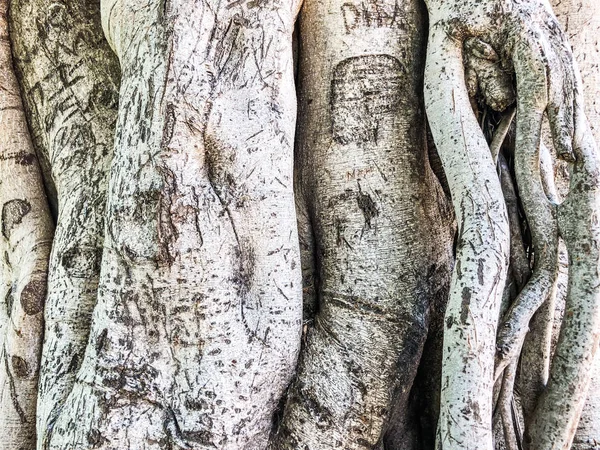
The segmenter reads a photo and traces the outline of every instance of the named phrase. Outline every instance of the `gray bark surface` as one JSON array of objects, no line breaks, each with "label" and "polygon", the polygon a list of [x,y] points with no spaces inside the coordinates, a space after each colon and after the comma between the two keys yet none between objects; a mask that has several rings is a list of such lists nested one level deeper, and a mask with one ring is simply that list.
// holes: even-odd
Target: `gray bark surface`
[{"label": "gray bark surface", "polygon": [[119,58],[122,72],[119,113],[107,200],[106,231],[97,305],[93,314],[90,341],[75,385],[55,425],[49,449],[137,449],[182,448],[263,449],[271,427],[271,417],[292,374],[299,348],[302,316],[300,264],[293,193],[292,154],[296,107],[293,82],[292,29],[299,4],[289,0],[266,4],[176,0],[168,2],[106,1],[102,3],[102,21],[108,39]]},{"label": "gray bark surface", "polygon": [[317,261],[312,283],[316,286],[316,314],[310,320],[295,380],[290,389],[281,424],[271,446],[277,449],[374,448],[385,441],[386,448],[412,448],[417,444],[407,412],[409,396],[428,331],[432,304],[447,292],[451,246],[448,203],[427,159],[422,89],[425,12],[418,0],[355,2],[305,0],[299,28],[299,115],[296,169],[298,173],[298,188],[314,234],[312,258]]},{"label": "gray bark surface", "polygon": [[33,450],[35,446],[36,405],[43,333],[43,317],[48,271],[48,262],[54,229],[43,185],[41,173],[29,134],[16,76],[14,72],[8,35],[7,1],[1,0],[0,6],[0,246],[0,450]]},{"label": "gray bark surface", "polygon": [[13,50],[33,136],[40,158],[48,162],[51,178],[48,182],[56,190],[58,215],[50,262],[45,318],[44,346],[42,355],[37,417],[38,449],[45,448],[58,413],[72,388],[88,342],[91,315],[96,302],[104,235],[106,192],[111,159],[118,100],[119,71],[118,62],[103,36],[100,18],[100,4],[92,1],[13,0],[10,11]]}]

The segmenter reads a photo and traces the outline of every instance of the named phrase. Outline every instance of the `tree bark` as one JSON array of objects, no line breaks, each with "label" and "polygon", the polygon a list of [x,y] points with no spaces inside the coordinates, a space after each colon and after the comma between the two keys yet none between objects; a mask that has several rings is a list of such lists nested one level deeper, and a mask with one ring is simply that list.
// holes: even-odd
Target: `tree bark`
[{"label": "tree bark", "polygon": [[40,357],[43,335],[43,316],[48,270],[48,261],[52,240],[53,226],[43,186],[41,174],[31,141],[20,96],[18,83],[13,70],[10,45],[8,37],[7,0],[0,0],[0,173],[3,177],[0,181],[0,389],[0,448],[7,450],[31,450],[35,448],[35,427]]},{"label": "tree bark", "polygon": [[[592,132],[598,143],[600,140],[600,45],[598,41],[598,33],[600,29],[600,5],[592,0],[572,0],[564,1],[552,0],[553,8],[566,33],[573,48],[574,54],[580,68],[586,102],[586,112]],[[586,403],[582,412],[578,430],[572,446],[572,450],[581,450],[600,449],[600,358],[596,357],[594,364],[594,369]]]},{"label": "tree bark", "polygon": [[281,0],[265,8],[241,3],[226,5],[216,1],[173,1],[165,2],[103,1],[102,20],[107,39],[119,57],[122,72],[119,113],[107,200],[106,229],[98,298],[92,321],[90,340],[76,383],[57,420],[49,448],[158,449],[167,446],[186,448],[254,449],[264,447],[271,427],[271,416],[293,372],[299,347],[302,315],[300,264],[292,181],[292,151],[296,111],[293,80],[292,30],[299,3]]},{"label": "tree bark", "polygon": [[45,333],[41,367],[37,417],[38,449],[45,448],[55,420],[73,386],[88,340],[91,316],[96,300],[104,234],[105,202],[117,109],[119,77],[118,63],[102,34],[99,4],[93,1],[14,0],[11,4],[11,27],[15,58],[30,123],[40,157],[48,162],[52,178],[46,182],[56,188],[58,215],[51,257],[45,313]]},{"label": "tree bark", "polygon": [[340,448],[357,449],[372,448],[385,442],[386,448],[415,448],[415,431],[406,416],[409,396],[428,331],[431,305],[448,283],[451,239],[446,198],[431,170],[427,159],[422,88],[425,11],[417,0],[394,1],[379,0],[366,3],[305,0],[299,29],[299,121],[296,165],[300,191],[313,228],[318,302],[313,323],[309,326],[296,377],[291,389],[273,448],[306,449]]}]

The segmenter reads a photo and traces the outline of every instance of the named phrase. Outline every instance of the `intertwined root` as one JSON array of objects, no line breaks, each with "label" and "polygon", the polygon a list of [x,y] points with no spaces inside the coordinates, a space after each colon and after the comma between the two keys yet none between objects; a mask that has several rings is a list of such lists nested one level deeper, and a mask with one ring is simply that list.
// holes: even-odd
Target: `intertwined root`
[{"label": "intertwined root", "polygon": [[[505,427],[518,430],[505,433],[507,448],[514,448],[522,438],[513,393],[515,376],[532,318],[544,303],[550,304],[556,290],[559,235],[564,240],[569,254],[569,283],[566,313],[546,387],[550,350],[548,329],[542,332],[539,372],[543,394],[527,401],[534,406],[527,408],[525,442],[531,449],[569,448],[585,398],[600,329],[600,307],[598,265],[600,260],[598,215],[600,206],[600,187],[597,148],[584,115],[578,70],[566,38],[547,3],[543,1],[516,2],[497,0],[480,1],[473,11],[465,12],[467,1],[428,0],[431,27],[428,70],[440,64],[444,66],[437,79],[453,87],[451,100],[444,104],[446,115],[458,116],[462,127],[454,139],[464,142],[465,161],[452,159],[449,153],[462,151],[434,130],[451,127],[452,119],[436,113],[432,108],[443,106],[436,99],[444,88],[426,83],[426,102],[434,136],[450,184],[461,231],[475,221],[481,227],[485,222],[473,206],[465,215],[464,202],[473,202],[472,186],[461,189],[468,174],[483,168],[473,168],[473,161],[479,161],[479,135],[463,125],[472,117],[457,93],[467,91],[476,109],[478,99],[485,109],[505,112],[490,146],[492,157],[481,164],[495,164],[498,160],[510,232],[510,266],[505,297],[510,303],[500,322],[497,333],[494,378],[498,383],[495,399]],[[541,139],[543,118],[548,117],[556,155],[572,163],[570,191],[564,203],[558,204],[553,189],[552,171]],[[449,447],[469,445],[457,438],[464,411],[442,412],[438,440],[450,436]],[[503,247],[504,235],[495,235],[489,242],[480,236],[468,242],[477,254],[484,254],[486,245],[499,253]],[[509,107],[515,100],[516,91],[516,121],[513,153],[507,153],[508,165],[500,151],[514,114]],[[469,315],[474,305],[485,303],[494,311],[496,297],[473,296],[472,286],[461,283],[469,293]],[[470,370],[467,353],[463,365],[444,368],[450,386],[462,379],[456,372]],[[459,249],[454,282],[461,281],[460,270],[469,259]],[[456,57],[464,63],[464,78],[453,71]],[[476,323],[465,323],[464,336],[479,328]],[[464,397],[471,396],[476,383],[462,388]],[[447,326],[444,340],[451,342],[454,331]],[[460,301],[450,297],[449,312]],[[515,196],[514,180],[518,188],[518,200]],[[464,345],[472,345],[468,338]]]}]

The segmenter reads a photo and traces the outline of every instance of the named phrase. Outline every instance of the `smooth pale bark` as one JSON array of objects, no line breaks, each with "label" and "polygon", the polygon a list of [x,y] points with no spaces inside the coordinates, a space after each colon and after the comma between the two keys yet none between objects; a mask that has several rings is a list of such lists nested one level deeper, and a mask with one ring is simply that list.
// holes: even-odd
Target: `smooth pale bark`
[{"label": "smooth pale bark", "polygon": [[297,152],[298,185],[313,229],[318,303],[316,315],[308,330],[295,381],[290,390],[282,421],[271,447],[275,449],[371,449],[384,443],[389,449],[412,448],[419,444],[415,426],[408,416],[408,398],[429,329],[431,304],[445,293],[449,276],[450,240],[447,201],[430,168],[427,157],[422,91],[425,21],[425,11],[417,0],[341,1],[306,0],[300,17],[299,86],[299,118]]},{"label": "smooth pale bark", "polygon": [[300,260],[293,195],[292,154],[296,110],[292,55],[292,30],[299,2],[279,0],[268,5],[175,0],[167,2],[103,1],[102,8],[104,30],[120,61],[122,74],[119,111],[107,205],[107,222],[97,307],[93,314],[90,341],[77,381],[54,427],[49,449],[130,449],[189,448],[252,449],[265,447],[275,408],[292,375],[300,343],[302,313]]},{"label": "smooth pale bark", "polygon": [[52,240],[53,226],[40,171],[27,126],[17,80],[13,71],[11,52],[8,36],[7,0],[0,0],[0,256],[0,450],[33,450],[35,446],[35,425],[38,375],[40,367],[39,363],[43,334],[43,313],[46,290],[48,262]]},{"label": "smooth pale bark", "polygon": [[565,450],[570,448],[585,401],[600,340],[600,160],[597,147],[583,112],[578,110],[574,150],[577,159],[571,172],[570,191],[564,202],[558,208],[558,217],[560,232],[565,241],[569,256],[569,277],[564,319],[551,367],[548,385],[541,397],[532,418],[526,441],[531,450]]},{"label": "smooth pale bark", "polygon": [[464,77],[461,42],[450,37],[455,30],[451,24],[443,21],[446,12],[442,6],[430,4],[430,27],[425,75],[425,102],[432,131],[449,185],[459,228],[456,261],[446,313],[442,367],[441,407],[435,447],[442,449],[492,449],[492,399],[496,328],[508,265],[509,229],[508,220],[499,180],[489,148],[472,112]]},{"label": "smooth pale bark", "polygon": [[[586,102],[586,112],[592,132],[598,143],[600,139],[600,44],[598,40],[600,29],[600,3],[594,0],[551,0],[554,10],[566,33],[573,48],[574,55],[580,68],[584,95]],[[596,357],[595,366],[590,387],[588,391],[588,397],[582,413],[577,433],[572,446],[572,450],[587,450],[591,448],[600,447],[600,357]]]},{"label": "smooth pale bark", "polygon": [[37,417],[38,447],[43,449],[58,413],[72,388],[83,357],[88,339],[92,311],[96,301],[103,241],[106,194],[117,112],[119,73],[118,62],[103,36],[100,18],[100,4],[95,1],[14,0],[11,4],[11,34],[23,94],[38,153],[49,162],[53,184],[58,194],[58,216],[50,263],[47,299],[45,309],[45,333],[41,367]]}]

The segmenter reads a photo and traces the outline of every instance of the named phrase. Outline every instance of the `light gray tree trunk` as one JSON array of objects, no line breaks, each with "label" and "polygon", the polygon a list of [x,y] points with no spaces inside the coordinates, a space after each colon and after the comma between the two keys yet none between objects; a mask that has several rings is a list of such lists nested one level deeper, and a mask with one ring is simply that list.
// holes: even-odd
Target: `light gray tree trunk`
[{"label": "light gray tree trunk", "polygon": [[[597,345],[599,321],[597,265],[599,257],[597,150],[579,106],[577,71],[545,0],[428,1],[430,30],[427,67],[425,61],[428,10],[420,0],[305,0],[296,36],[296,62],[291,38],[301,0],[245,1],[197,0],[84,0],[12,0],[9,16],[16,79],[12,70],[5,15],[0,14],[0,205],[2,209],[0,247],[0,437],[0,449],[35,448],[33,417],[37,417],[38,450],[91,449],[431,449],[439,409],[438,448],[449,449],[492,449],[492,414],[496,399],[506,432],[518,419],[512,391],[521,348],[533,315],[554,289],[559,230],[568,245],[571,261],[567,314],[551,372],[546,349],[531,374],[525,446],[531,449],[568,448],[575,432]],[[555,207],[545,150],[539,146],[543,112],[548,114],[558,154],[575,160],[571,192],[565,205]],[[515,101],[513,71],[517,87],[515,155],[500,151],[516,109],[509,109],[489,146],[476,119],[481,110],[501,111]],[[593,34],[584,36],[580,54],[588,96],[597,97],[598,48]],[[587,449],[594,445],[599,395],[589,398],[574,449]],[[595,5],[573,0],[556,4],[562,14],[580,24]],[[445,174],[432,172],[426,135],[425,104]],[[453,279],[453,215],[439,179],[449,186],[458,224]],[[526,350],[549,346],[543,312],[537,312],[542,338]],[[523,248],[521,205],[532,237],[528,255]],[[521,433],[507,433],[496,448],[516,448]],[[504,317],[514,293],[504,285],[505,274],[522,291]],[[38,162],[28,135],[16,80],[17,77]],[[46,326],[41,363],[42,303],[44,297]],[[593,124],[599,115],[593,106],[587,113]],[[42,296],[49,259],[48,294]],[[54,238],[50,210],[57,221]]]},{"label": "light gray tree trunk", "polygon": [[32,131],[39,155],[49,168],[47,183],[56,190],[58,214],[51,257],[45,313],[44,347],[42,356],[37,415],[38,448],[45,448],[58,413],[72,388],[87,345],[91,316],[96,301],[104,234],[104,221],[108,173],[112,156],[113,137],[117,110],[119,75],[118,62],[102,34],[99,3],[92,1],[13,0],[11,4],[11,23],[13,50]]},{"label": "light gray tree trunk", "polygon": [[312,257],[315,261],[316,314],[308,319],[308,328],[295,381],[290,390],[281,425],[272,447],[278,449],[323,449],[327,448],[370,449],[385,442],[387,448],[414,448],[418,443],[415,426],[407,415],[408,399],[428,331],[432,304],[448,290],[451,243],[448,203],[430,167],[427,156],[422,89],[426,18],[422,3],[413,0],[339,1],[305,0],[300,18],[299,39],[299,117],[296,163],[299,197],[303,200],[313,240]]},{"label": "light gray tree trunk", "polygon": [[35,444],[35,430],[37,390],[43,334],[43,316],[48,270],[48,261],[52,240],[53,226],[40,171],[28,131],[18,85],[13,69],[8,34],[7,1],[0,0],[0,245],[0,449],[31,450]]},{"label": "light gray tree trunk", "polygon": [[[600,4],[592,0],[579,0],[561,1],[553,0],[553,5],[555,12],[570,40],[576,58],[580,68],[586,102],[586,113],[590,122],[590,126],[597,142],[600,140],[600,44],[599,40],[600,24]],[[600,358],[596,357],[594,371],[588,393],[588,397],[583,410],[577,433],[572,446],[573,450],[587,450],[600,448]]]},{"label": "light gray tree trunk", "polygon": [[293,80],[292,30],[299,3],[281,0],[266,7],[206,1],[174,1],[166,2],[107,1],[102,3],[104,30],[120,61],[122,75],[119,110],[106,213],[106,228],[98,301],[92,320],[90,342],[75,385],[56,422],[49,448],[149,449],[170,446],[181,448],[264,448],[271,426],[271,416],[293,372],[300,342],[301,320],[301,278],[293,194],[292,151],[296,111]]}]

